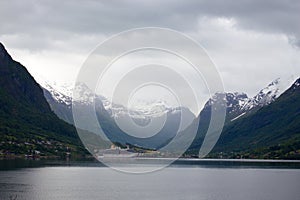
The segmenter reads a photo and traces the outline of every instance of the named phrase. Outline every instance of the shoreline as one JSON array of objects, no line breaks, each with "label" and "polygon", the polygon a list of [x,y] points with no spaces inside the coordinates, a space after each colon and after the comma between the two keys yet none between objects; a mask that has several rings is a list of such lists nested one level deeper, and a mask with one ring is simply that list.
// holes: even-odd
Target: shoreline
[{"label": "shoreline", "polygon": [[[272,169],[276,168],[281,169],[300,169],[300,160],[267,160],[235,159],[192,159],[184,158],[178,159],[173,162],[169,162],[173,160],[169,158],[140,158],[136,159],[111,160],[113,165],[122,167],[140,167],[160,165],[166,165],[166,167],[191,168],[230,168],[234,169],[243,168],[255,168],[259,169],[263,168],[268,169]],[[40,159],[36,160],[32,159],[0,159],[0,171],[11,170],[23,168],[32,168],[55,167],[108,167],[106,164],[96,160],[97,159],[89,160],[68,160],[46,159]]]},{"label": "shoreline", "polygon": [[[179,161],[210,161],[214,162],[216,161],[237,162],[269,162],[274,163],[278,162],[293,163],[300,163],[300,160],[284,159],[248,159],[224,158],[186,158],[158,157],[135,157],[134,160],[161,160],[172,161],[170,160]],[[32,158],[34,157],[26,157],[23,155],[17,155],[13,156],[0,156],[0,161],[3,160],[34,160],[39,161],[37,160],[50,161],[54,161],[52,160],[61,161],[97,161],[97,159],[92,156],[86,157],[79,157],[71,158],[73,157],[66,158],[62,158],[58,156],[43,156]]]}]

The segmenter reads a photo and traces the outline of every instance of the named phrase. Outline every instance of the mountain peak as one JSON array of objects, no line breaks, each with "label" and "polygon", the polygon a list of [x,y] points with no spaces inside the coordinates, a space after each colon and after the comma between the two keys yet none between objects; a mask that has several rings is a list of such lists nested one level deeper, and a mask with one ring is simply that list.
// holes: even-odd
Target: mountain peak
[{"label": "mountain peak", "polygon": [[[42,112],[51,112],[50,108],[45,99],[42,90],[31,75],[29,73],[25,67],[18,62],[14,61],[10,55],[9,55],[4,46],[0,42],[0,83],[2,95],[4,93],[6,97],[14,101],[11,105],[22,105],[26,109],[30,107],[31,111],[33,108]],[[24,114],[23,112],[19,114]]]},{"label": "mountain peak", "polygon": [[281,78],[278,78],[276,79],[269,84],[268,87],[279,84],[281,80]]},{"label": "mountain peak", "polygon": [[298,78],[295,82],[294,84],[297,86],[300,86],[300,78]]},{"label": "mountain peak", "polygon": [[8,60],[12,60],[11,56],[10,56],[5,48],[5,47],[0,41],[0,60],[3,61]]},{"label": "mountain peak", "polygon": [[6,51],[4,46],[0,41],[0,50],[1,52],[5,50]]},{"label": "mountain peak", "polygon": [[293,83],[292,88],[295,89],[300,88],[300,78],[299,78]]}]

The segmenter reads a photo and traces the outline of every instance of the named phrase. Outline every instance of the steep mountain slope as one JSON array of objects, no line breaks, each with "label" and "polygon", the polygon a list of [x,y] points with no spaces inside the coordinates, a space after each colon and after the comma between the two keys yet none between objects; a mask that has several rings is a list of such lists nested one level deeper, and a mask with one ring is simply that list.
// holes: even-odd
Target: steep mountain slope
[{"label": "steep mountain slope", "polygon": [[72,103],[71,99],[66,101],[63,101],[59,98],[60,99],[54,98],[58,96],[60,97],[64,97],[61,99],[68,98],[70,97],[66,96],[59,92],[52,93],[48,90],[44,88],[43,89],[44,95],[51,108],[52,111],[61,119],[71,124],[74,124],[73,120],[72,111],[71,113],[72,107],[71,103]]},{"label": "steep mountain slope", "polygon": [[[0,44],[0,126],[1,141],[0,150],[3,152],[10,152],[18,154],[27,154],[29,150],[37,149],[45,154],[58,155],[58,150],[54,144],[60,145],[65,150],[72,146],[73,150],[80,148],[80,142],[78,138],[74,127],[59,119],[51,110],[43,94],[42,88],[37,84],[33,78],[28,72],[24,66],[13,60],[1,43]],[[43,145],[43,143],[48,143],[49,145]]]},{"label": "steep mountain slope", "polygon": [[252,98],[250,98],[244,93],[237,93],[239,92],[231,93],[216,93],[213,97],[209,99],[200,113],[200,117],[198,131],[197,135],[194,140],[189,150],[196,153],[202,143],[208,129],[211,118],[211,110],[213,105],[221,98],[225,97],[226,101],[226,114],[225,125],[230,123],[238,119],[249,115],[252,113],[276,100],[279,95],[279,79],[271,83],[266,87],[262,89],[259,93]]},{"label": "steep mountain slope", "polygon": [[228,124],[224,128],[222,135],[214,151],[217,152],[251,152],[260,151],[268,154],[272,148],[281,151],[274,154],[273,157],[294,158],[300,155],[300,79],[299,79],[274,102],[267,106],[263,107],[256,112],[246,117],[244,117]]},{"label": "steep mountain slope", "polygon": [[[270,104],[276,100],[281,94],[289,88],[291,84],[289,79],[285,80],[278,78],[273,81],[264,88],[259,91],[258,94],[253,97],[249,97],[244,93],[237,93],[239,92],[231,93],[225,93],[227,104],[227,121],[233,121],[243,116],[256,111],[261,108]],[[225,94],[219,94],[217,93],[208,101],[203,110],[205,112],[210,112],[210,108],[217,98]]]},{"label": "steep mountain slope", "polygon": [[273,81],[268,85],[266,87],[259,91],[259,93],[252,98],[250,98],[242,105],[241,110],[245,111],[250,110],[254,108],[259,108],[268,105],[273,102],[283,93],[289,88],[292,83],[291,80],[291,78],[284,80],[280,78],[277,78],[277,79]]}]

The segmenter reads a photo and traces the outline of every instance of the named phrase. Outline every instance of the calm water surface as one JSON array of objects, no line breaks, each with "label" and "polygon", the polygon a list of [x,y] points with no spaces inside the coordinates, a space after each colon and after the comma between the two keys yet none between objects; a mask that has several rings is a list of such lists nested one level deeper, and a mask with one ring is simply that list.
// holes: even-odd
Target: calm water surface
[{"label": "calm water surface", "polygon": [[59,199],[66,200],[87,200],[91,199],[110,200],[118,199],[127,200],[217,200],[300,200],[300,169],[258,168],[253,167],[247,168],[205,167],[186,166],[176,166],[152,173],[136,175],[122,173],[103,167],[87,166],[83,167],[73,166],[63,166],[24,168],[0,171],[0,200],[12,199],[39,200],[55,200]]}]

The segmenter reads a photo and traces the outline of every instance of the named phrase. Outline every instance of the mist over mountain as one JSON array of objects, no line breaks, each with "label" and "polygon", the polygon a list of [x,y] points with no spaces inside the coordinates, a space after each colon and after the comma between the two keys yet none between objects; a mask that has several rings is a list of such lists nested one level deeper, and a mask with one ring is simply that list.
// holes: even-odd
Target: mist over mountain
[{"label": "mist over mountain", "polygon": [[[0,96],[0,108],[2,143],[7,151],[13,150],[17,153],[26,153],[28,147],[20,145],[20,141],[33,144],[34,149],[39,149],[50,155],[56,154],[48,149],[42,147],[42,141],[54,141],[58,144],[65,144],[65,147],[72,146],[73,150],[81,147],[74,127],[61,120],[74,124],[72,109],[72,103],[80,107],[83,111],[89,109],[94,97],[97,118],[107,137],[113,142],[128,143],[147,148],[158,149],[171,141],[179,131],[183,132],[191,128],[187,126],[179,130],[180,121],[182,117],[192,123],[199,120],[199,125],[197,134],[187,153],[194,154],[201,146],[211,119],[211,110],[213,105],[220,98],[226,98],[226,116],[225,125],[220,138],[212,153],[213,156],[225,155],[233,157],[240,153],[249,157],[277,158],[296,158],[299,154],[300,111],[299,92],[300,79],[286,90],[288,84],[286,80],[276,79],[260,91],[253,97],[248,97],[244,92],[222,93],[216,93],[204,106],[199,116],[195,116],[189,109],[183,107],[173,108],[161,101],[149,102],[135,110],[131,110],[122,105],[114,104],[102,96],[94,95],[84,84],[76,88],[83,98],[76,102],[72,102],[70,88],[55,85],[44,82],[41,87],[21,64],[13,60],[1,43],[0,48],[0,73],[1,79]],[[148,138],[138,138],[129,134],[130,130],[121,129],[114,119],[123,120],[126,128],[126,119],[132,118],[134,122],[145,127],[151,120],[166,115],[166,122],[158,134]],[[81,128],[96,133],[99,128],[87,120]],[[183,144],[185,140],[178,140]]]},{"label": "mist over mountain", "polygon": [[[110,102],[105,97],[96,95],[84,84],[79,84],[76,88],[76,92],[80,97],[77,102],[73,102],[82,113],[87,113],[93,102],[93,98],[95,97],[96,112],[100,125],[109,140],[125,144],[128,143],[143,147],[156,149],[167,143],[175,136],[178,131],[180,122],[182,115],[188,121],[192,121],[196,118],[190,110],[186,108],[173,108],[160,101],[154,102],[147,104],[147,107],[141,107],[140,109],[130,110],[124,106]],[[44,90],[44,94],[53,111],[62,119],[70,123],[74,123],[71,104],[73,99],[62,92],[56,90],[47,83],[43,83]],[[132,130],[130,126],[127,126],[126,122],[129,118],[141,126],[146,126],[152,121],[162,117],[163,116],[167,117],[163,125],[155,136],[147,138],[139,138],[135,137],[130,134]],[[83,114],[80,119],[85,122],[80,125],[82,129],[88,130],[95,133],[99,132],[99,127],[86,118]],[[121,130],[116,122],[116,119],[125,126]],[[63,91],[67,91],[65,87]],[[71,92],[63,92],[67,94]]]},{"label": "mist over mountain", "polygon": [[[248,97],[246,93],[242,92],[225,93],[227,105],[227,118],[232,120],[242,114],[243,115],[247,113],[251,110],[260,108],[269,104],[276,100],[290,85],[290,80],[282,80],[278,78],[259,91],[254,97]],[[72,123],[72,115],[66,115],[66,113],[71,112],[72,97],[72,86],[60,86],[55,83],[50,83],[46,81],[39,82],[44,90],[45,96],[53,111],[62,119],[68,122]],[[119,115],[123,115],[129,112],[132,116],[144,118],[147,113],[151,115],[154,111],[157,114],[166,112],[175,109],[159,101],[149,103],[145,103],[144,107],[140,107],[139,110],[129,110],[125,106],[112,103],[109,100],[102,96],[96,95],[96,99],[99,100],[107,111],[113,117],[118,117]],[[82,84],[75,90],[81,90],[83,99],[77,103],[84,104],[89,104],[94,97],[93,93],[86,85]],[[203,112],[208,107],[210,107],[221,94],[216,93],[212,98],[208,100],[203,109]]]},{"label": "mist over mountain", "polygon": [[[150,148],[158,148],[174,137],[174,134],[177,130],[180,117],[175,113],[181,108],[172,108],[167,106],[160,102],[153,102],[138,110],[128,110],[126,107],[109,102],[105,97],[97,96],[95,101],[98,106],[97,114],[99,122],[103,125],[104,129],[108,134],[108,138],[114,141],[124,142],[128,142]],[[220,98],[226,97],[226,118],[225,125],[220,141],[215,148],[215,152],[226,151],[228,152],[233,150],[240,151],[247,149],[253,150],[258,147],[243,145],[246,147],[229,148],[231,143],[229,139],[223,135],[228,135],[226,132],[237,122],[243,119],[247,120],[250,116],[261,115],[260,110],[273,104],[289,88],[291,80],[282,79],[278,78],[259,91],[254,97],[248,97],[244,92],[224,93],[226,94],[219,93],[215,94],[211,99],[209,99],[198,116],[194,116],[190,113],[190,119],[195,119],[199,116],[199,121],[198,132],[188,152],[198,152],[194,150],[199,149],[202,143],[210,122],[212,105]],[[136,138],[128,136],[123,130],[119,128],[114,119],[116,118],[121,119],[129,114],[137,124],[147,124],[150,119],[147,115],[150,112],[161,114],[167,113],[169,119],[165,127],[158,136],[149,140],[141,139],[136,141]],[[48,89],[44,89],[45,95],[53,110],[63,119],[72,123],[71,98],[66,93],[70,94],[70,92],[64,92],[64,94],[46,85]],[[83,84],[80,88],[85,96],[85,100],[93,98],[93,93]],[[233,147],[237,144],[242,144],[245,139],[237,136],[238,139],[233,141]],[[93,131],[97,128],[87,122],[85,127],[80,127]],[[77,102],[83,106],[88,105],[89,101]],[[249,124],[246,129],[250,130],[256,124]],[[276,144],[272,141],[272,136],[269,143]],[[275,123],[274,128],[280,129]],[[65,87],[62,91],[68,91]],[[237,135],[240,135],[237,130]]]}]

